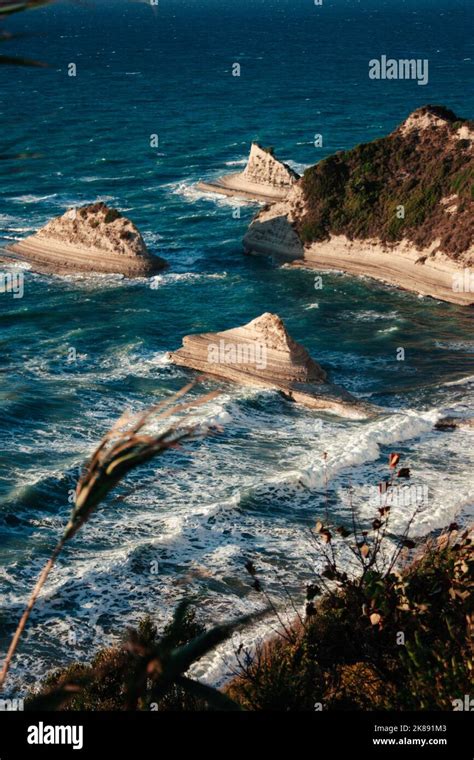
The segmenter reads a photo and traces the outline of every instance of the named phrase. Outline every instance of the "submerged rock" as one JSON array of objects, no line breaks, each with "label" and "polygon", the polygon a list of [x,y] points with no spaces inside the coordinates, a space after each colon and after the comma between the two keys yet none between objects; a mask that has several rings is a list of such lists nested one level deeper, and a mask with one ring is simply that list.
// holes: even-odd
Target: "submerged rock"
[{"label": "submerged rock", "polygon": [[127,276],[140,276],[152,274],[167,265],[165,261],[149,252],[139,231],[131,221],[120,214],[116,209],[110,208],[103,202],[69,209],[61,216],[53,219],[36,233],[7,248],[5,253],[10,257],[29,262],[35,270],[60,274],[79,272],[118,273]]},{"label": "submerged rock", "polygon": [[443,417],[436,422],[434,427],[438,430],[449,431],[454,430],[458,428],[474,428],[474,418],[448,417]]},{"label": "submerged rock", "polygon": [[199,189],[226,195],[268,202],[273,202],[285,198],[292,187],[299,179],[299,175],[286,164],[278,160],[274,155],[272,148],[264,148],[257,143],[252,143],[249,159],[243,172],[230,174],[209,182],[201,182],[196,185]]},{"label": "submerged rock", "polygon": [[173,363],[244,385],[278,390],[288,399],[312,408],[324,410],[356,418],[364,418],[375,414],[377,409],[358,400],[342,389],[328,382],[326,372],[309,354],[305,348],[290,337],[282,320],[275,314],[265,313],[245,325],[220,332],[189,335],[184,337],[182,347],[168,356]]}]

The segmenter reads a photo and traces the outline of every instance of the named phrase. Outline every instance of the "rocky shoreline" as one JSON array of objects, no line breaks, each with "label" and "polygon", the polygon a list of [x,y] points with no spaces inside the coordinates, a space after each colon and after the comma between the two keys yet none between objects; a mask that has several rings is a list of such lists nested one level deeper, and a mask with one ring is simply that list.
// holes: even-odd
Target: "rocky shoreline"
[{"label": "rocky shoreline", "polygon": [[281,204],[276,204],[263,212],[255,219],[244,238],[243,245],[247,254],[271,256],[276,262],[323,272],[337,271],[357,276],[365,276],[398,288],[465,307],[474,305],[474,279],[470,272],[471,259],[456,261],[442,252],[433,250],[434,246],[424,251],[418,251],[413,244],[405,240],[395,244],[385,244],[377,240],[351,240],[344,236],[331,236],[329,240],[303,246],[291,222],[282,212]]},{"label": "rocky shoreline", "polygon": [[[458,264],[441,252],[435,252],[431,249],[427,249],[423,252],[418,251],[406,241],[389,246],[381,244],[377,241],[352,241],[342,237],[333,237],[326,243],[313,244],[307,248],[302,265],[321,271],[343,271],[349,274],[366,276],[395,287],[462,306],[474,306],[474,292],[462,289],[466,271],[469,267]],[[461,283],[456,291],[456,282]],[[300,262],[294,262],[297,267]]]}]

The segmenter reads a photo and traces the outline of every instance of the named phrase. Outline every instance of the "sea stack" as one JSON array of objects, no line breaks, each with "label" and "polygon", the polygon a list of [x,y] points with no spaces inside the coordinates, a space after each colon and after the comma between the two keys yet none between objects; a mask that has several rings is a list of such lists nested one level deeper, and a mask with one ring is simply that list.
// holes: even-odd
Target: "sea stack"
[{"label": "sea stack", "polygon": [[375,408],[358,400],[342,389],[328,382],[326,371],[311,357],[305,348],[290,337],[281,318],[277,314],[265,313],[243,326],[219,332],[184,336],[182,348],[168,354],[173,363],[246,386],[260,387],[278,390],[288,399],[314,409],[319,409],[354,418],[365,418],[376,414]]},{"label": "sea stack", "polygon": [[197,187],[202,190],[239,198],[256,200],[267,203],[271,203],[285,198],[290,190],[299,179],[299,175],[287,165],[276,158],[272,148],[264,148],[254,141],[252,145],[247,164],[243,172],[229,174],[212,181],[198,183]]},{"label": "sea stack", "polygon": [[165,261],[149,252],[139,231],[133,223],[114,209],[101,202],[77,208],[70,208],[61,216],[53,219],[36,233],[5,249],[5,253],[8,258],[24,261],[30,264],[35,271],[59,274],[84,273],[118,273],[128,277],[145,276],[152,274],[166,266]]},{"label": "sea stack", "polygon": [[333,270],[367,276],[410,291],[464,306],[474,305],[474,197],[472,193],[472,179],[474,171],[474,122],[459,118],[443,106],[424,106],[414,112],[389,135],[346,151],[338,151],[307,170],[284,199],[261,210],[254,219],[244,239],[244,247],[247,253],[269,255],[278,261],[323,271]]}]

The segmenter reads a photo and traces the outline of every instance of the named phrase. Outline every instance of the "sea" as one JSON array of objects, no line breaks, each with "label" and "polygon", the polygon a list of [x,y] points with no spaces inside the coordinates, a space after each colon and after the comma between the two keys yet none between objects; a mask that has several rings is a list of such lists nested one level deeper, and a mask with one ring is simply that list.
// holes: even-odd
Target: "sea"
[{"label": "sea", "polygon": [[[13,36],[2,44],[2,54],[47,62],[48,67],[1,66],[0,197],[0,246],[29,235],[69,207],[101,200],[121,211],[139,227],[151,252],[166,259],[170,267],[153,277],[130,280],[117,275],[49,276],[22,269],[23,295],[4,288],[0,300],[0,651],[5,651],[35,580],[66,524],[80,468],[109,427],[126,410],[139,411],[168,397],[192,379],[193,373],[170,364],[166,352],[178,348],[185,334],[237,327],[266,312],[275,312],[336,383],[383,410],[378,418],[362,421],[343,419],[291,404],[274,392],[207,380],[190,395],[216,390],[221,394],[194,413],[199,424],[216,426],[213,432],[136,470],[112,493],[64,550],[36,606],[11,669],[9,688],[21,695],[54,668],[89,658],[148,613],[161,629],[181,599],[190,599],[206,626],[266,607],[244,566],[251,559],[272,604],[289,620],[302,608],[306,587],[323,561],[311,531],[320,518],[350,527],[354,509],[362,525],[369,524],[381,503],[377,484],[388,476],[388,455],[396,451],[411,472],[410,488],[392,507],[390,542],[412,519],[411,534],[417,539],[436,534],[453,521],[468,525],[473,515],[472,429],[435,430],[435,422],[445,415],[472,416],[474,408],[473,318],[470,310],[341,273],[324,274],[320,289],[314,271],[275,266],[270,260],[243,255],[242,237],[260,205],[200,192],[195,183],[244,168],[251,142],[257,140],[300,173],[327,155],[388,134],[416,108],[428,103],[445,105],[463,117],[474,118],[474,40],[471,32],[474,10],[470,0],[278,0],[161,0],[157,3],[93,0],[85,3],[65,2],[8,17],[1,26]],[[429,81],[369,79],[368,62],[381,56],[429,60]],[[234,666],[235,637],[195,666],[195,675],[210,683],[221,683]],[[260,620],[242,634],[245,647],[274,630],[276,621]],[[21,271],[2,264],[2,276]]]}]

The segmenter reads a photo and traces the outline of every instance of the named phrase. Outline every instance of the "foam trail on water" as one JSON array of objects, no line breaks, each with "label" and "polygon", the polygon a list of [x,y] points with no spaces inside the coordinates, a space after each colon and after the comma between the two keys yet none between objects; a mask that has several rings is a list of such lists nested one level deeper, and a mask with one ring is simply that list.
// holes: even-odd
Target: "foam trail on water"
[{"label": "foam trail on water", "polygon": [[340,433],[335,440],[328,440],[325,450],[327,454],[326,465],[320,453],[316,462],[310,453],[309,462],[291,473],[276,476],[273,482],[291,481],[312,489],[320,488],[324,485],[326,477],[330,480],[336,477],[339,473],[352,467],[356,467],[379,459],[381,454],[381,447],[413,439],[431,431],[434,425],[441,415],[438,409],[423,413],[414,411],[385,416],[354,433],[345,431]]}]

